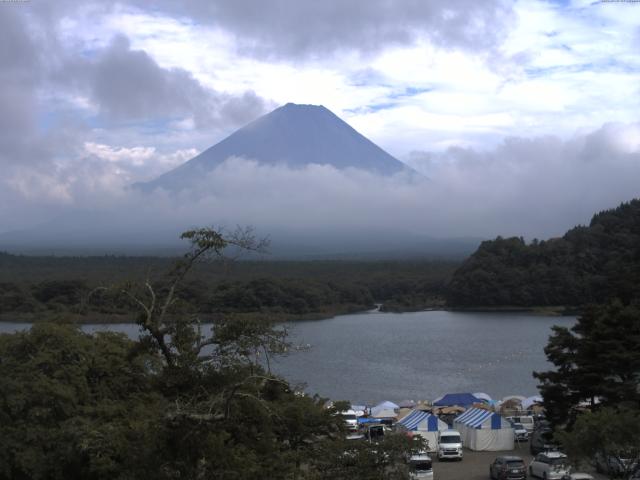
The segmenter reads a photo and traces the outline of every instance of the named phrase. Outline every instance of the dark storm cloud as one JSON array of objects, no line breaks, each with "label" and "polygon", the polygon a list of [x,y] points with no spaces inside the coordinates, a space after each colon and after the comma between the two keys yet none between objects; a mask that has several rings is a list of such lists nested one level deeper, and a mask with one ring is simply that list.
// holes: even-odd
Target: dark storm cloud
[{"label": "dark storm cloud", "polygon": [[189,0],[181,2],[151,2],[140,0],[137,4],[163,9],[169,12],[191,15],[198,22],[217,26],[234,35],[241,52],[261,56],[308,58],[345,50],[354,50],[365,54],[377,52],[390,46],[411,44],[419,37],[426,37],[439,46],[477,50],[489,48],[501,40],[514,20],[510,5],[500,0],[458,0],[454,2],[446,0],[404,0],[400,1],[378,0],[330,0],[326,1],[306,0],[273,0],[269,1],[241,0]]},{"label": "dark storm cloud", "polygon": [[266,110],[267,106],[265,101],[251,91],[239,96],[226,95],[205,87],[186,70],[175,68],[170,69],[162,68],[144,51],[131,49],[129,41],[125,36],[119,35],[114,38],[108,48],[96,54],[97,60],[84,63],[89,90],[93,100],[97,103],[101,111],[111,118],[118,121],[153,120],[192,117],[197,127],[210,128],[225,123],[242,124],[253,119]]},{"label": "dark storm cloud", "polygon": [[[66,45],[60,38],[59,21],[71,9],[70,2],[39,4],[27,3],[0,5],[0,163],[3,167],[70,160],[90,137],[96,126],[108,129],[119,123],[128,126],[130,136],[138,130],[136,122],[150,122],[165,126],[168,122],[190,120],[196,129],[209,132],[237,127],[255,118],[269,109],[272,105],[251,91],[236,95],[216,91],[203,85],[186,70],[162,68],[146,51],[132,49],[126,36],[116,36],[106,48],[96,51],[85,45]],[[86,110],[86,104],[74,103],[85,98],[92,110]],[[4,176],[12,176],[14,170],[4,170]],[[101,7],[91,7],[102,13]]]},{"label": "dark storm cloud", "polygon": [[35,154],[33,138],[36,119],[36,86],[40,79],[40,70],[37,68],[40,60],[36,46],[29,34],[26,20],[15,5],[0,5],[0,164],[27,160]]},{"label": "dark storm cloud", "polygon": [[162,68],[146,51],[132,49],[128,37],[118,34],[105,49],[93,52],[90,56],[69,58],[55,74],[56,82],[63,86],[73,85],[82,94],[87,95],[105,118],[111,122],[132,122],[149,120],[159,122],[192,118],[197,128],[215,128],[225,124],[241,125],[264,113],[269,105],[265,100],[250,91],[240,95],[231,95],[205,87],[188,71],[178,68]]}]

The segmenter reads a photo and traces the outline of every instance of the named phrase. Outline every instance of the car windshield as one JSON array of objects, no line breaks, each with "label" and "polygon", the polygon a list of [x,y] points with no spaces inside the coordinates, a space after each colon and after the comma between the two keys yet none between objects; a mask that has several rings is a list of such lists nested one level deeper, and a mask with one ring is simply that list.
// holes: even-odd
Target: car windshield
[{"label": "car windshield", "polygon": [[422,460],[420,461],[416,461],[412,462],[412,469],[418,472],[423,472],[432,470],[432,462],[428,460]]},{"label": "car windshield", "polygon": [[524,464],[522,460],[508,460],[506,463],[509,468],[524,468]]},{"label": "car windshield", "polygon": [[514,423],[513,426],[514,429],[523,430],[524,428],[522,424],[518,423]]},{"label": "car windshield", "polygon": [[440,439],[440,443],[448,444],[455,443],[461,443],[460,438],[458,435],[445,435],[447,436],[442,436]]},{"label": "car windshield", "polygon": [[354,414],[342,414],[342,417],[346,420],[356,420],[356,415]]},{"label": "car windshield", "polygon": [[549,464],[555,466],[562,466],[566,465],[566,459],[564,458],[550,458],[549,460]]}]

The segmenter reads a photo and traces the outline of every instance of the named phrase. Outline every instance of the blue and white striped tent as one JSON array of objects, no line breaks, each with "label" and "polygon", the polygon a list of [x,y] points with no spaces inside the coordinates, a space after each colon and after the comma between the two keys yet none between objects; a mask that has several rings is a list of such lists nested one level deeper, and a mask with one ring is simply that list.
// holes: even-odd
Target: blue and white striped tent
[{"label": "blue and white striped tent", "polygon": [[[413,410],[397,423],[411,431],[417,430],[438,431],[439,422],[444,423],[436,416],[424,411],[418,410]],[[444,428],[446,429],[446,423]]]},{"label": "blue and white striped tent", "polygon": [[411,411],[404,417],[397,422],[396,427],[401,430],[414,432],[422,436],[428,443],[429,451],[437,451],[437,446],[438,432],[448,428],[447,424],[436,416],[424,411],[415,409]]},{"label": "blue and white striped tent", "polygon": [[481,451],[495,451],[512,450],[514,447],[514,431],[510,423],[499,414],[488,410],[477,408],[471,408],[454,419],[454,428],[461,433],[464,446],[472,450]]}]

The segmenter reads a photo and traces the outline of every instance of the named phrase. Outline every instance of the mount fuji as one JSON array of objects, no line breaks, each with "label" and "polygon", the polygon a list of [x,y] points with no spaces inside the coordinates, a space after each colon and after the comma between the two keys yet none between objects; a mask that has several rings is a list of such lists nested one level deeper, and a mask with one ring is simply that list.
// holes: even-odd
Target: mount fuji
[{"label": "mount fuji", "polygon": [[230,157],[240,157],[257,161],[262,164],[275,165],[282,164],[294,168],[312,164],[330,165],[340,170],[354,168],[386,176],[402,172],[417,173],[409,167],[380,148],[323,106],[288,103],[244,126],[226,138],[185,163],[153,180],[134,185],[144,191],[152,191],[159,188],[169,191],[186,190]]}]

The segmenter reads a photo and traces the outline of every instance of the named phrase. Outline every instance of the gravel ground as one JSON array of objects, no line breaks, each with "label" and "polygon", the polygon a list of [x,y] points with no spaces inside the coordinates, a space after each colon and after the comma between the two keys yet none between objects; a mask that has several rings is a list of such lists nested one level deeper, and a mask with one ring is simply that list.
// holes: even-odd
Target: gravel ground
[{"label": "gravel ground", "polygon": [[[520,456],[524,461],[527,466],[533,457],[529,454],[529,446],[526,443],[515,450],[506,452],[475,452],[464,449],[464,457],[462,461],[438,461],[437,456],[433,456],[434,460],[433,464],[434,480],[489,480],[489,466],[498,455],[511,455]],[[603,480],[607,478],[603,476],[591,473],[598,480]]]}]

